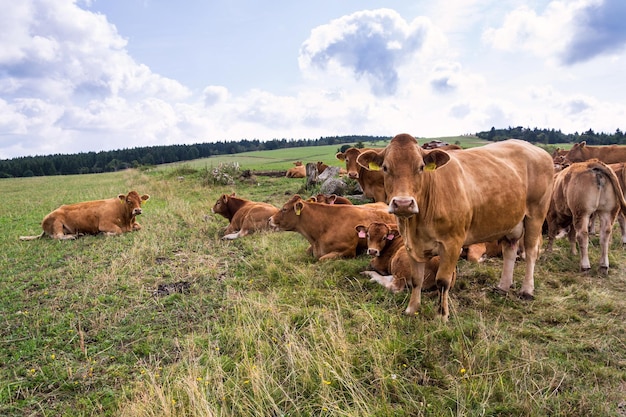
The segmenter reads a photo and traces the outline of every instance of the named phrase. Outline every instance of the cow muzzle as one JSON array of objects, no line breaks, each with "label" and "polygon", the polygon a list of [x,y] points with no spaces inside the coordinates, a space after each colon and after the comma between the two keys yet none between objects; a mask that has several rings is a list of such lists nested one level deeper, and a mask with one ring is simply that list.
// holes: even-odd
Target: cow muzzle
[{"label": "cow muzzle", "polygon": [[376,257],[380,256],[380,251],[378,249],[372,248],[368,248],[368,255],[373,256],[371,257]]},{"label": "cow muzzle", "polygon": [[350,171],[349,173],[348,171],[348,177],[351,179],[358,179],[359,177],[359,176],[358,172],[354,171]]},{"label": "cow muzzle", "polygon": [[398,197],[394,197],[390,200],[388,212],[400,217],[409,217],[419,213],[419,209],[416,200],[412,197],[407,197],[402,196]]},{"label": "cow muzzle", "polygon": [[142,213],[142,209],[140,208],[135,208],[133,211],[133,215],[141,215]]}]

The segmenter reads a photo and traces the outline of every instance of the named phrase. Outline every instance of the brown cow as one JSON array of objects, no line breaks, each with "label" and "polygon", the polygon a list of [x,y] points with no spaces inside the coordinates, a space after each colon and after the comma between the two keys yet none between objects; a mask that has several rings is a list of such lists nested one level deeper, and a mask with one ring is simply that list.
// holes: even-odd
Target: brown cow
[{"label": "brown cow", "polygon": [[331,204],[344,204],[351,205],[354,203],[347,198],[342,196],[338,196],[335,194],[325,195],[327,194],[318,194],[315,196],[310,197],[307,201],[320,203]]},{"label": "brown cow", "polygon": [[587,146],[585,141],[574,144],[565,157],[565,163],[570,164],[574,162],[580,162],[595,158],[606,164],[615,163],[626,162],[626,146],[613,145],[605,146]]},{"label": "brown cow", "polygon": [[237,197],[234,192],[230,196],[225,194],[220,197],[212,208],[213,213],[219,214],[229,220],[229,224],[222,239],[231,240],[245,236],[256,231],[269,230],[268,219],[279,210],[269,203],[257,202]]},{"label": "brown cow", "polygon": [[[608,164],[615,173],[618,179],[622,192],[626,198],[626,163],[619,163],[617,164]],[[620,210],[617,220],[620,226],[621,232],[621,240],[622,244],[626,244],[626,212]]]},{"label": "brown cow", "polygon": [[[369,226],[359,225],[355,228],[359,237],[367,239],[368,254],[373,257],[369,265],[370,270],[362,271],[361,274],[369,276],[371,282],[376,282],[395,293],[402,291],[407,287],[415,286],[410,260],[399,231],[397,225],[378,222],[372,222]],[[436,289],[435,277],[439,264],[439,257],[435,256],[427,261],[425,271],[424,281],[421,286],[424,290]],[[457,277],[455,273],[453,278]]]},{"label": "brown cow", "polygon": [[367,246],[366,239],[359,239],[354,230],[358,224],[368,224],[374,221],[391,222],[395,219],[387,210],[387,205],[383,203],[375,203],[360,205],[345,205],[316,203],[303,200],[299,195],[294,195],[278,212],[270,218],[270,224],[280,230],[297,232],[304,236],[311,245],[306,251],[319,260],[323,260],[342,257],[355,257],[360,249],[365,250]]},{"label": "brown cow", "polygon": [[580,271],[587,271],[591,268],[588,253],[589,231],[589,223],[592,213],[600,220],[600,246],[601,254],[599,264],[599,272],[608,274],[609,264],[608,253],[613,225],[620,209],[626,211],[626,203],[617,177],[614,172],[609,166],[594,158],[587,161],[575,163],[559,172],[556,177],[549,210],[547,214],[548,232],[548,243],[547,250],[551,251],[556,234],[562,229],[569,227],[570,250],[573,255],[577,254],[576,246],[577,242],[580,252]]},{"label": "brown cow", "polygon": [[36,236],[21,236],[20,240],[33,240],[47,235],[54,239],[71,240],[85,234],[94,234],[102,233],[109,236],[122,234],[126,232],[140,230],[141,226],[136,221],[136,216],[142,213],[141,204],[149,199],[148,195],[141,196],[135,191],[131,191],[127,195],[121,194],[114,198],[90,201],[61,206],[44,217],[42,224],[43,233]]},{"label": "brown cow", "polygon": [[317,171],[318,175],[324,172],[329,166],[321,161],[318,161],[316,164]]},{"label": "brown cow", "polygon": [[376,202],[386,202],[386,197],[382,173],[377,171],[371,171],[358,165],[356,161],[361,152],[368,150],[370,148],[362,149],[352,147],[343,152],[336,153],[336,158],[345,162],[347,174],[349,178],[357,180],[365,196],[372,199]]},{"label": "brown cow", "polygon": [[306,168],[302,163],[302,161],[297,161],[292,164],[296,165],[292,168],[288,169],[286,173],[286,177],[291,178],[305,178],[306,176]]},{"label": "brown cow", "polygon": [[534,270],[542,227],[549,204],[554,179],[552,159],[546,151],[527,142],[516,140],[507,140],[461,151],[423,150],[411,135],[401,134],[392,139],[384,150],[363,152],[359,157],[358,164],[371,169],[382,168],[390,212],[396,215],[398,226],[417,274],[419,284],[414,286],[406,313],[413,315],[420,307],[420,289],[419,280],[423,280],[426,261],[434,255],[440,255],[440,265],[436,278],[440,296],[439,311],[444,322],[449,317],[448,296],[457,262],[463,245],[496,240],[508,241],[503,247],[503,270],[497,289],[501,292],[507,292],[512,284],[514,267],[519,241],[523,236],[526,253],[526,271],[520,293],[523,298],[532,298],[534,290]]}]

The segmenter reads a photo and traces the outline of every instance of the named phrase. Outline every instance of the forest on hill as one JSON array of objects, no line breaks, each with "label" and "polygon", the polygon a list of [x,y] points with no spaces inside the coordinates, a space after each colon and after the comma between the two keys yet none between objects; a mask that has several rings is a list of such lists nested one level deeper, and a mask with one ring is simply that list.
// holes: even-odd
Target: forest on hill
[{"label": "forest on hill", "polygon": [[[371,142],[390,139],[390,137],[355,135],[344,136],[324,137],[317,139],[275,139],[267,141],[245,139],[238,141],[224,141],[183,145],[169,145],[133,148],[109,151],[89,152],[74,154],[58,154],[42,156],[31,156],[0,160],[0,178],[82,174],[93,173],[111,172],[133,167],[147,166],[186,161],[218,155],[234,154],[252,151],[271,150],[285,148],[349,144],[361,142]],[[511,127],[504,129],[496,129],[492,127],[489,131],[477,132],[476,136],[487,141],[499,141],[511,138],[521,139],[533,143],[548,145],[585,141],[591,145],[626,144],[626,138],[623,132],[618,128],[614,134],[597,133],[590,129],[584,133],[564,134],[560,130],[516,127]]]}]

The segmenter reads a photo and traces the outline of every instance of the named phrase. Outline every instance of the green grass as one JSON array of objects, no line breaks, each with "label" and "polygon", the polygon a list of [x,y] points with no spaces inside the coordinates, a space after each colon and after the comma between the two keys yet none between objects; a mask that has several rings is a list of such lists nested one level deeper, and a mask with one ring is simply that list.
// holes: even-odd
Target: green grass
[{"label": "green grass", "polygon": [[[536,271],[536,301],[529,302],[493,294],[490,288],[498,282],[502,260],[494,259],[479,265],[459,261],[459,278],[451,293],[451,320],[445,325],[436,318],[436,296],[425,293],[421,313],[415,317],[403,316],[409,293],[391,294],[359,274],[369,261],[366,257],[317,263],[306,255],[307,242],[294,232],[260,233],[227,243],[219,239],[227,222],[209,212],[219,195],[236,191],[239,196],[281,205],[303,186],[304,180],[258,177],[256,183],[209,187],[195,174],[176,179],[180,166],[110,174],[0,180],[3,209],[0,215],[0,316],[2,320],[0,348],[0,416],[230,416],[612,416],[619,415],[618,404],[626,400],[626,281],[624,252],[615,233],[611,250],[611,269],[608,277],[597,275],[597,237],[590,251],[593,267],[590,274],[578,274],[578,260],[569,255],[567,242],[557,241],[553,254],[543,254]],[[18,241],[18,235],[39,234],[41,218],[60,204],[114,196],[132,189],[152,195],[139,219],[143,230],[117,237],[87,236],[75,241]],[[158,296],[153,293],[161,283],[190,282],[189,292]],[[517,264],[515,282],[520,283],[525,265]],[[279,157],[287,161],[306,158],[286,153]]]}]

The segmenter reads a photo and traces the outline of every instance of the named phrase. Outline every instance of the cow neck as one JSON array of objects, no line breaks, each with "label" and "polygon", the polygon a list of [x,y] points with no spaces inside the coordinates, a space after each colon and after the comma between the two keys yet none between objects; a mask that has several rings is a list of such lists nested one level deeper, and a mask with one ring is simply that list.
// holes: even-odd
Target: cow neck
[{"label": "cow neck", "polygon": [[227,219],[230,221],[241,208],[246,205],[250,201],[243,199],[237,197],[229,196],[226,204],[227,208]]}]

